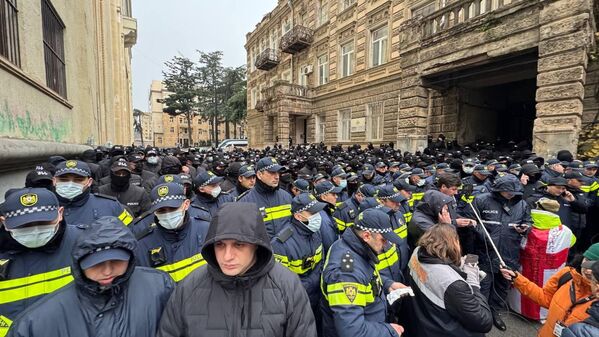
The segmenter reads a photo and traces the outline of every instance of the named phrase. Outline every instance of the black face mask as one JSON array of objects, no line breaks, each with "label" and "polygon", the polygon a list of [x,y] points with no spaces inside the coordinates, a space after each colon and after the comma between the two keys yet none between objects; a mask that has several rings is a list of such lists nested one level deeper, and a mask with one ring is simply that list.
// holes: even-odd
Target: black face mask
[{"label": "black face mask", "polygon": [[133,172],[137,173],[141,173],[142,171],[142,164],[139,162],[135,162],[137,163],[132,163],[134,164],[133,171]]},{"label": "black face mask", "polygon": [[172,166],[168,167],[162,168],[161,173],[161,175],[166,175],[170,174],[175,175],[180,173],[181,169],[181,167],[179,166]]},{"label": "black face mask", "polygon": [[280,179],[280,180],[283,184],[287,184],[291,183],[292,179],[291,174],[287,173],[283,173],[285,174],[281,174]]},{"label": "black face mask", "polygon": [[123,188],[129,185],[129,182],[131,177],[131,173],[127,172],[127,174],[123,176],[118,176],[111,172],[111,185],[118,188]]}]

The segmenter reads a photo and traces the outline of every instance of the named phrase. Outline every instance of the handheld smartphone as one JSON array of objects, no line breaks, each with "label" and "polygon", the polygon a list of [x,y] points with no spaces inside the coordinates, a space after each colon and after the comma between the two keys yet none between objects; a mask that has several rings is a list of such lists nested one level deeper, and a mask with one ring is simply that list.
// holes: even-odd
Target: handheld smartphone
[{"label": "handheld smartphone", "polygon": [[464,262],[465,264],[469,264],[473,265],[477,264],[479,259],[478,255],[472,254],[467,254]]}]

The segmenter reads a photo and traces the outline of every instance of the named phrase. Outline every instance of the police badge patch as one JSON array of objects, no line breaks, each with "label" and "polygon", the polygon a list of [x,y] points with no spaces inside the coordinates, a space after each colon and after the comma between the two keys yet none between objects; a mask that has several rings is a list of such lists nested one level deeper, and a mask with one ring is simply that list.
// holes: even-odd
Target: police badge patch
[{"label": "police badge patch", "polygon": [[34,205],[38,202],[38,198],[37,194],[29,193],[24,195],[23,194],[20,198],[20,201],[23,206],[29,207]]},{"label": "police badge patch", "polygon": [[357,295],[357,287],[353,285],[344,285],[343,288],[346,296],[351,303],[353,303]]}]

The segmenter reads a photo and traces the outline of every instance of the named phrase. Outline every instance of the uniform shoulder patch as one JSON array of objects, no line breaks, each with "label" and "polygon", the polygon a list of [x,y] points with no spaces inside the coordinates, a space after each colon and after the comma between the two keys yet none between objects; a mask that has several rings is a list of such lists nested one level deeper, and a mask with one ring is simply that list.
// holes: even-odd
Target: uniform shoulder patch
[{"label": "uniform shoulder patch", "polygon": [[346,208],[347,208],[347,204],[344,202],[340,204],[337,208],[338,210],[342,210]]},{"label": "uniform shoulder patch", "polygon": [[354,209],[350,209],[348,212],[349,217],[352,219],[354,219],[356,217],[356,213]]},{"label": "uniform shoulder patch", "polygon": [[235,198],[235,202],[236,202],[240,200],[245,196],[251,191],[251,190],[252,189],[248,190],[239,195]]},{"label": "uniform shoulder patch", "polygon": [[154,223],[152,223],[152,224],[143,230],[137,233],[135,236],[138,241],[148,236],[149,235],[156,229],[157,225]]},{"label": "uniform shoulder patch", "polygon": [[289,227],[286,228],[278,234],[276,238],[277,240],[278,241],[282,243],[286,242],[293,234],[293,230]]},{"label": "uniform shoulder patch", "polygon": [[119,200],[115,197],[109,195],[98,193],[93,194],[97,197],[111,200],[119,202],[117,201]]},{"label": "uniform shoulder patch", "polygon": [[341,271],[344,272],[353,272],[354,268],[354,259],[350,252],[348,250],[341,258],[340,265],[341,263]]}]

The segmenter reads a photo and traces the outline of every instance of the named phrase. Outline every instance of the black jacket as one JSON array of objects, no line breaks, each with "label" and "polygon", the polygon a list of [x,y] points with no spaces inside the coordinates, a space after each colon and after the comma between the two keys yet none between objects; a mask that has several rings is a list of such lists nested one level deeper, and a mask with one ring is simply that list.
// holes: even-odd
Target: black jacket
[{"label": "black jacket", "polygon": [[405,312],[405,321],[406,335],[413,337],[435,337],[439,336],[450,337],[482,337],[492,329],[492,316],[490,308],[485,298],[481,293],[479,288],[470,286],[466,281],[466,275],[454,265],[448,264],[436,257],[430,255],[420,247],[414,253],[410,262],[409,284],[415,293],[415,297],[411,297],[406,301]]},{"label": "black jacket", "polygon": [[126,207],[133,216],[137,217],[151,208],[151,201],[147,192],[141,187],[133,185],[127,186],[125,190],[119,191],[110,184],[99,186],[99,193],[115,197],[122,205]]},{"label": "black jacket", "polygon": [[[134,252],[136,241],[132,233],[115,217],[103,217],[83,231],[76,242],[72,252],[73,260],[71,269],[74,278],[74,282],[37,302],[21,314],[13,324],[9,332],[8,337],[33,336],[56,337],[107,337],[112,336],[151,337],[155,335],[162,311],[174,287],[174,283],[168,275],[157,270],[135,266]],[[132,256],[125,274],[116,278],[110,288],[102,289],[97,283],[86,278],[79,264],[81,259],[95,250],[107,246],[124,249],[130,252]]]},{"label": "black jacket", "polygon": [[452,203],[454,199],[436,190],[430,190],[425,193],[421,202],[416,206],[410,222],[408,226],[408,241],[411,247],[415,247],[418,240],[424,233],[428,229],[438,222],[438,215],[441,211],[444,205]]},{"label": "black jacket", "polygon": [[[158,336],[163,337],[174,337],[191,336],[214,337],[260,336],[279,337],[290,336],[312,337],[316,336],[316,327],[307,294],[298,277],[280,264],[274,262],[273,255],[262,217],[255,204],[249,203],[227,203],[212,219],[202,251],[207,265],[197,269],[179,284],[168,303],[161,321]],[[221,272],[214,251],[214,245],[217,241],[230,239],[257,245],[255,264],[242,276],[228,276]]]}]

